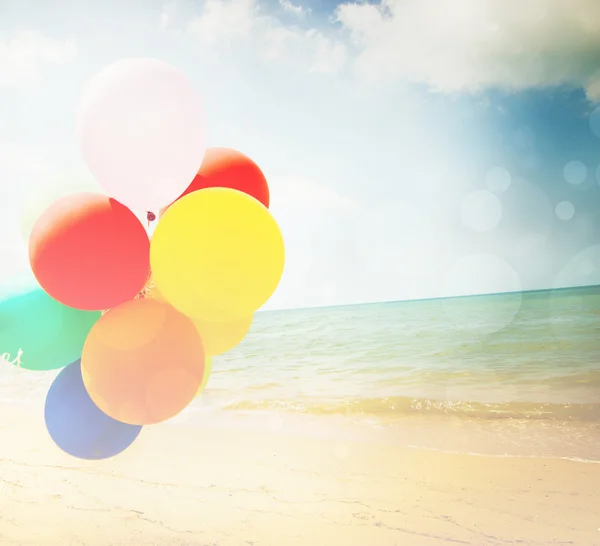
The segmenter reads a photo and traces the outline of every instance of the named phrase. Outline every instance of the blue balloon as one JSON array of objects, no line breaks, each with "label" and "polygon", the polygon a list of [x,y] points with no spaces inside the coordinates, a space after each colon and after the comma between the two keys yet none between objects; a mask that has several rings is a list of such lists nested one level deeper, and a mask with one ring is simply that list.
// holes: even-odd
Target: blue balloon
[{"label": "blue balloon", "polygon": [[80,359],[63,368],[54,380],[47,394],[45,405],[45,423],[51,437],[61,450],[77,458],[91,460],[107,459],[121,453],[133,443],[143,427],[119,422],[108,416],[97,407],[91,399],[83,383]]}]

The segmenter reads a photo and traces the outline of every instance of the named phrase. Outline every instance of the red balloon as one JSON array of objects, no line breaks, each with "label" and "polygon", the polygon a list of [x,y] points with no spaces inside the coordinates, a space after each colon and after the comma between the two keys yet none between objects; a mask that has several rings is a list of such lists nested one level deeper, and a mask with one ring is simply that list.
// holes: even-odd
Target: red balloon
[{"label": "red balloon", "polygon": [[29,243],[29,257],[32,270],[41,287],[52,297],[64,305],[83,310],[102,310],[111,308],[133,298],[142,290],[150,275],[149,249],[150,243],[144,227],[131,210],[113,199],[100,194],[82,193],[64,197],[55,203],[40,216],[31,233]]},{"label": "red balloon", "polygon": [[[257,165],[249,158],[240,152],[229,148],[213,147],[206,151],[200,170],[188,188],[178,199],[192,192],[209,187],[224,187],[234,189],[249,194],[268,208],[270,203],[270,192],[265,176]],[[161,214],[169,207],[162,208]]]}]

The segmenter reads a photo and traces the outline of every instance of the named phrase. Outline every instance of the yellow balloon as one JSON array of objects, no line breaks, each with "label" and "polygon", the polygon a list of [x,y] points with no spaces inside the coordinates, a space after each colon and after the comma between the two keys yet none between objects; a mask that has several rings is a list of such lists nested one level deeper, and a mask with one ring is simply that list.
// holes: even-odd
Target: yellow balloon
[{"label": "yellow balloon", "polygon": [[163,215],[157,225],[151,241],[150,258],[154,282],[166,300],[182,313],[194,319],[210,322],[233,322],[251,315],[267,302],[276,289],[283,273],[285,249],[282,235],[277,223],[267,208],[257,200],[245,193],[228,188],[214,187],[193,192],[176,201]]},{"label": "yellow balloon", "polygon": [[210,322],[194,319],[192,321],[200,334],[204,347],[206,355],[215,356],[222,354],[234,348],[244,339],[250,328],[253,320],[253,315],[231,322]]},{"label": "yellow balloon", "polygon": [[[224,353],[236,347],[246,336],[251,326],[253,319],[253,314],[236,321],[230,322],[209,322],[197,319],[191,319],[200,334],[206,355],[211,356],[216,356]],[[152,285],[149,289],[148,296],[161,301],[168,303],[156,287]]]},{"label": "yellow balloon", "polygon": [[212,358],[209,356],[205,356],[205,360],[204,375],[202,382],[195,395],[196,398],[202,393],[205,388],[207,384],[212,371]]}]

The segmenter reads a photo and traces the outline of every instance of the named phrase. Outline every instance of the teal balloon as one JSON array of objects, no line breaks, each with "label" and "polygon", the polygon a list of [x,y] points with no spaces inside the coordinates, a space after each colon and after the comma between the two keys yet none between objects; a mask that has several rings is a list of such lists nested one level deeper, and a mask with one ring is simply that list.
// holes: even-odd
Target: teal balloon
[{"label": "teal balloon", "polygon": [[82,311],[67,307],[58,302],[43,291],[31,273],[27,272],[0,287],[0,356],[4,355],[4,359],[25,369],[41,371],[60,369],[80,358],[84,343],[90,330],[101,316],[101,312]]}]

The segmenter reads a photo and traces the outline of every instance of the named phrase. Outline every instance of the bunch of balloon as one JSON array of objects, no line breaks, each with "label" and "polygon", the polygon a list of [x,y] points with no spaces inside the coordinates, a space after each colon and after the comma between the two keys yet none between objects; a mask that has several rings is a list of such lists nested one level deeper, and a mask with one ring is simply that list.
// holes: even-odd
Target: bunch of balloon
[{"label": "bunch of balloon", "polygon": [[[264,203],[254,196],[259,194],[268,205],[269,191],[264,175],[252,160],[234,149],[209,148],[194,179],[177,199],[161,209],[161,214],[150,243],[151,281],[147,283],[144,298],[132,301],[104,315],[88,336],[81,359],[83,381],[90,396],[103,411],[121,422],[147,424],[161,422],[177,414],[202,392],[207,383],[212,365],[212,357],[225,353],[239,344],[249,331],[255,313],[273,294],[283,273],[284,257],[283,239],[277,223]],[[200,340],[202,346],[194,346],[194,339]]]},{"label": "bunch of balloon", "polygon": [[[46,397],[45,420],[50,437],[64,451],[79,458],[103,459],[127,450],[145,425],[163,422],[182,412],[208,383],[212,357],[232,349],[247,335],[255,312],[272,296],[283,273],[284,247],[281,232],[269,209],[269,190],[265,177],[253,161],[234,149],[206,148],[203,108],[199,97],[190,81],[172,66],[150,59],[129,59],[110,65],[93,78],[85,92],[78,117],[78,138],[85,162],[98,185],[105,193],[79,193],[61,197],[41,214],[29,233],[29,258],[34,277],[0,295],[0,325],[0,346],[17,355],[20,367],[37,370],[63,369],[55,379]],[[152,239],[138,219],[139,211],[162,211]]]}]

